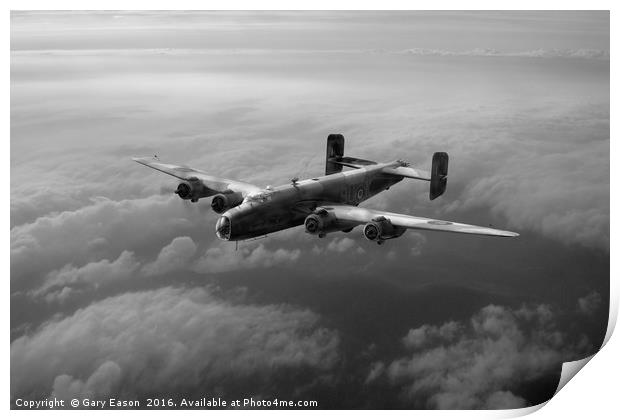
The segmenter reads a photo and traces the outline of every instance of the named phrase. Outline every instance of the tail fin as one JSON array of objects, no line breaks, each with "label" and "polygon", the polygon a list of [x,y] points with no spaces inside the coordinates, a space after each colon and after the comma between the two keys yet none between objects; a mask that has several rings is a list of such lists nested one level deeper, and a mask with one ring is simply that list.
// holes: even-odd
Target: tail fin
[{"label": "tail fin", "polygon": [[342,165],[335,163],[329,160],[334,158],[338,159],[343,157],[344,153],[344,144],[345,140],[343,134],[330,134],[327,139],[327,143],[326,164],[325,174],[328,175],[342,171]]},{"label": "tail fin", "polygon": [[447,186],[448,164],[448,154],[444,152],[437,152],[433,154],[432,163],[429,197],[431,201],[442,195],[445,191]]}]

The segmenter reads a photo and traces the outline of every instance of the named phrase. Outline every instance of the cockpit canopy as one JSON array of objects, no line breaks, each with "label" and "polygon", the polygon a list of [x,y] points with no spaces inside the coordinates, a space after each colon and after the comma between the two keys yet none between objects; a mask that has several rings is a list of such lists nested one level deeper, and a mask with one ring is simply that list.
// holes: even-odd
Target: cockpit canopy
[{"label": "cockpit canopy", "polygon": [[243,202],[246,203],[246,202],[253,203],[263,203],[268,201],[272,199],[273,191],[267,190],[262,190],[260,191],[248,194],[245,198]]}]

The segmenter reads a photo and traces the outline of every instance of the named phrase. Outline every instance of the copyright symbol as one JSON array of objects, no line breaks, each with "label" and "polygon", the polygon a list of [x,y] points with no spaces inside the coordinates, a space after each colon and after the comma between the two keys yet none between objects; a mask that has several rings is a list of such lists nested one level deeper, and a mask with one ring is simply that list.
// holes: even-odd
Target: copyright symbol
[{"label": "copyright symbol", "polygon": [[74,408],[79,406],[79,400],[77,399],[72,399],[71,402],[71,406],[74,407]]}]

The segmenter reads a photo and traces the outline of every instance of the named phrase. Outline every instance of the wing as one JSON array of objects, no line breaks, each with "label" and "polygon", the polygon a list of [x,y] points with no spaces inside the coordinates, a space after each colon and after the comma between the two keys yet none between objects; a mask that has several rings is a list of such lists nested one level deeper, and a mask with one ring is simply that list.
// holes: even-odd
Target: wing
[{"label": "wing", "polygon": [[515,237],[520,235],[518,233],[490,228],[447,221],[438,220],[394,213],[367,209],[359,207],[344,205],[326,205],[321,207],[334,215],[339,221],[355,222],[362,224],[368,223],[375,219],[383,217],[389,220],[392,226],[410,229],[428,230],[492,236]]},{"label": "wing", "polygon": [[257,186],[248,183],[211,176],[199,170],[180,165],[161,163],[158,159],[152,158],[138,158],[134,157],[133,160],[141,164],[170,175],[185,181],[193,181],[197,180],[201,181],[203,185],[214,193],[209,195],[231,191],[238,192],[245,196],[251,193],[261,190],[261,188]]}]

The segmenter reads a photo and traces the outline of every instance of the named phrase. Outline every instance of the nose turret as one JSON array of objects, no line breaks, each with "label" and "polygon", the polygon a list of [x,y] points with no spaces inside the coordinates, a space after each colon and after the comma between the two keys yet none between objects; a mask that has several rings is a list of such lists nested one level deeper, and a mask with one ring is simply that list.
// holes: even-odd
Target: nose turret
[{"label": "nose turret", "polygon": [[225,216],[221,216],[217,221],[215,230],[218,237],[223,240],[230,240],[231,234],[231,223],[229,217]]}]

